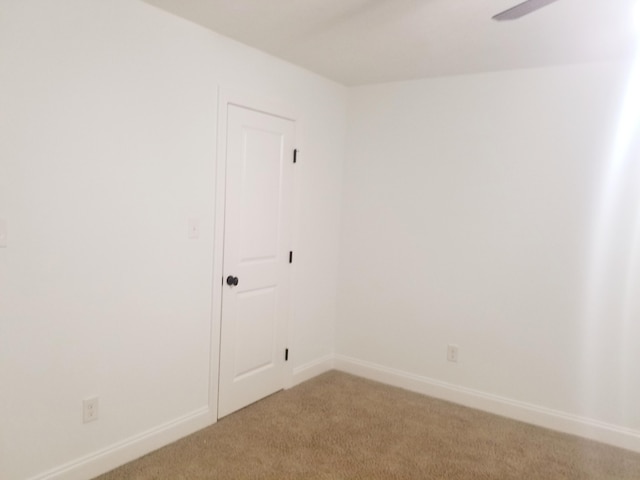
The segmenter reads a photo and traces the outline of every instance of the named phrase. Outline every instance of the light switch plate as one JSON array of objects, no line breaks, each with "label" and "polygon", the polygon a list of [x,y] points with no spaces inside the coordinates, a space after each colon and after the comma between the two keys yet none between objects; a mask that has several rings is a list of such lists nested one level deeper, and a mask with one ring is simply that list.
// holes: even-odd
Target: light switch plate
[{"label": "light switch plate", "polygon": [[0,248],[4,248],[7,247],[8,237],[8,233],[6,221],[4,219],[0,219]]}]

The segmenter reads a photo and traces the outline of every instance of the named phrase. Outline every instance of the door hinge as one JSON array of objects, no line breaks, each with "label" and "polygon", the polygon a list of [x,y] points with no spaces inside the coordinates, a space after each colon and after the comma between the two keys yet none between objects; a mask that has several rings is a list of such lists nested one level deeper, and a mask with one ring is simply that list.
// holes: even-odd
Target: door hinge
[{"label": "door hinge", "polygon": [[293,253],[291,250],[289,253],[289,263],[292,264],[293,260]]},{"label": "door hinge", "polygon": [[297,163],[297,155],[298,151],[299,150],[295,149],[293,151],[293,162],[294,164]]},{"label": "door hinge", "polygon": [[288,361],[289,354],[289,350],[287,347],[285,350],[285,361]]}]

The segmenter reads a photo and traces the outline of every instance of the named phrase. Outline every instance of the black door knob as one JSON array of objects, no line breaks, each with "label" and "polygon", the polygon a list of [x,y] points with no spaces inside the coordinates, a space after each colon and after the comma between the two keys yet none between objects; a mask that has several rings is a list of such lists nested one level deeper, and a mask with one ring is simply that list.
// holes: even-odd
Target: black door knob
[{"label": "black door knob", "polygon": [[232,286],[237,286],[238,284],[238,278],[230,275],[230,276],[227,277],[226,281],[227,285]]}]

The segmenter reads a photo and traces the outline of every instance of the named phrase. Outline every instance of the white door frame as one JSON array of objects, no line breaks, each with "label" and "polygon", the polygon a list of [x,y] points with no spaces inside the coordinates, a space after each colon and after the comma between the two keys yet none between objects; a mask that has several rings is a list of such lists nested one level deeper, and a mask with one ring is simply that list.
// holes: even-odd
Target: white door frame
[{"label": "white door frame", "polygon": [[[214,247],[211,337],[211,350],[209,384],[209,405],[211,423],[216,423],[218,416],[218,408],[220,353],[222,308],[222,291],[226,186],[227,114],[229,104],[292,120],[295,126],[295,145],[299,150],[300,140],[300,118],[296,111],[282,102],[227,88],[218,87],[217,149],[215,171]],[[295,262],[292,264],[289,313],[287,320],[287,344],[290,351],[290,356],[285,368],[284,388],[291,388],[293,381],[293,357],[295,353],[292,349],[295,288]],[[298,209],[293,206],[291,222],[292,228],[292,251],[296,249],[296,213]],[[293,175],[293,203],[297,203],[299,196],[297,189],[297,167]]]}]

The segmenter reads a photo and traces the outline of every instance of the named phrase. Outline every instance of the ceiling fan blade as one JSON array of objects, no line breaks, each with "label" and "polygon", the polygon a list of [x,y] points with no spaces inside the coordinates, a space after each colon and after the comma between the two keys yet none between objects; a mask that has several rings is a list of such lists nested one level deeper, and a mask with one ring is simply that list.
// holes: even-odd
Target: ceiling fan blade
[{"label": "ceiling fan blade", "polygon": [[496,21],[513,20],[519,18],[558,0],[527,0],[492,17]]}]

